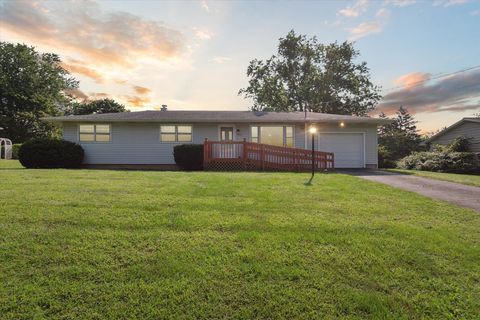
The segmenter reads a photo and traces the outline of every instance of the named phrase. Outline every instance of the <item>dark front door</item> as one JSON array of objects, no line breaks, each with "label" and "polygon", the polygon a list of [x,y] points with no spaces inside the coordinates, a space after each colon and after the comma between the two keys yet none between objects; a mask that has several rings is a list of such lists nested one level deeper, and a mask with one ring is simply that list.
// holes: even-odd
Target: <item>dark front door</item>
[{"label": "dark front door", "polygon": [[233,127],[220,127],[220,140],[223,141],[233,141],[233,135],[234,131]]}]

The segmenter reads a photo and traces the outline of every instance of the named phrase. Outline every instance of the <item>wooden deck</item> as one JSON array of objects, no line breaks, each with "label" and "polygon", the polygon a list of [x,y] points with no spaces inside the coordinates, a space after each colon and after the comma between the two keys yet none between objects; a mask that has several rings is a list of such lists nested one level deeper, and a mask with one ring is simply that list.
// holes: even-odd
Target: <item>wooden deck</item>
[{"label": "wooden deck", "polygon": [[[298,148],[292,148],[240,141],[211,141],[205,140],[204,145],[204,166],[205,170],[231,171],[290,171],[295,172],[308,171],[312,171],[312,151]],[[334,168],[334,153],[315,151],[313,155],[314,167],[316,171]]]}]

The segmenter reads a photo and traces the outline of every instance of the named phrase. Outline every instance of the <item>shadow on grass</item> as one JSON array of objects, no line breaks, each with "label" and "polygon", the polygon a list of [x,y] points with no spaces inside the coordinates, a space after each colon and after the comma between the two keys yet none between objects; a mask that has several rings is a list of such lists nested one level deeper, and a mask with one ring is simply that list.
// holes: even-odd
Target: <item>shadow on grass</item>
[{"label": "shadow on grass", "polygon": [[306,186],[311,186],[313,185],[312,182],[314,178],[313,174],[308,181],[303,184]]}]

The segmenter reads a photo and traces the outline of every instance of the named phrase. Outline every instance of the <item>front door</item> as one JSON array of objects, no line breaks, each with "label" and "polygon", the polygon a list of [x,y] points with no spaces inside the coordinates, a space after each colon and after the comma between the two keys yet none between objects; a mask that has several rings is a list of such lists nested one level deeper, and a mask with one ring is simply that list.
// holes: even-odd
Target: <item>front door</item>
[{"label": "front door", "polygon": [[223,127],[220,127],[220,140],[223,141],[233,141],[233,137],[234,129],[233,127],[229,127],[225,126],[226,127],[221,126]]}]

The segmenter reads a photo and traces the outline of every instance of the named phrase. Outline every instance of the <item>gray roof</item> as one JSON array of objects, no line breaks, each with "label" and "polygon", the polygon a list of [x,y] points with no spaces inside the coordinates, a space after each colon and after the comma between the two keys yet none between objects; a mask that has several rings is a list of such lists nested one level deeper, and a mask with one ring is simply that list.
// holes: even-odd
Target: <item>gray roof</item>
[{"label": "gray roof", "polygon": [[184,122],[193,123],[224,123],[233,122],[256,123],[282,123],[325,122],[371,123],[376,124],[388,123],[390,120],[376,118],[329,114],[308,112],[306,120],[304,112],[263,112],[241,111],[141,111],[137,112],[111,113],[100,114],[78,115],[42,118],[47,121],[58,122],[153,122],[176,123]]}]

